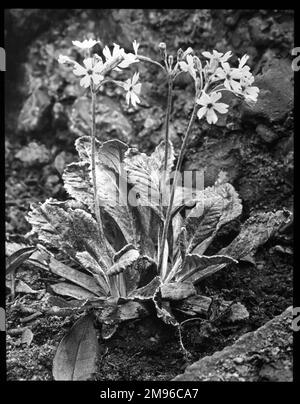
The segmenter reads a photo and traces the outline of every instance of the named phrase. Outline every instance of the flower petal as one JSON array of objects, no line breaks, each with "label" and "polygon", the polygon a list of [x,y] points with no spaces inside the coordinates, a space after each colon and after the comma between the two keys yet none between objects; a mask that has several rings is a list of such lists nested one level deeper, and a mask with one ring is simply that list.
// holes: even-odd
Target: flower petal
[{"label": "flower petal", "polygon": [[77,76],[79,76],[86,75],[87,71],[84,67],[77,63],[76,64],[74,70],[73,68],[73,73]]},{"label": "flower petal", "polygon": [[206,107],[202,107],[198,110],[197,115],[200,120],[206,113],[207,111],[207,108]]},{"label": "flower petal", "polygon": [[83,61],[83,63],[87,70],[92,70],[93,68],[93,59],[89,57],[90,58],[85,58]]},{"label": "flower petal", "polygon": [[90,75],[85,75],[80,81],[80,85],[83,87],[88,88],[90,86],[91,80]]},{"label": "flower petal", "polygon": [[211,124],[213,123],[214,124],[217,122],[218,118],[216,114],[213,109],[214,108],[211,108],[207,110],[206,117],[208,123]]},{"label": "flower petal", "polygon": [[214,109],[218,112],[222,114],[227,113],[228,111],[229,106],[227,104],[223,103],[217,103],[213,105],[213,109]]}]

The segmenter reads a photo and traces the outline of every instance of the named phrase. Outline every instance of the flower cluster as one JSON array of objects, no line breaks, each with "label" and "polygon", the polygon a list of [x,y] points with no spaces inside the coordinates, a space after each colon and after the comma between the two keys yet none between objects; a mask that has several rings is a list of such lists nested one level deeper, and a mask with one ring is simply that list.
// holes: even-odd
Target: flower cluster
[{"label": "flower cluster", "polygon": [[129,106],[130,102],[135,107],[140,101],[138,97],[141,90],[141,84],[137,82],[139,78],[139,74],[135,73],[132,79],[129,79],[124,82],[112,80],[113,79],[105,79],[108,74],[109,73],[114,70],[119,71],[139,61],[136,55],[139,45],[135,40],[133,44],[134,53],[127,53],[115,43],[112,52],[107,45],[103,50],[103,58],[96,53],[91,54],[91,50],[99,41],[88,39],[90,40],[78,41],[73,41],[73,45],[74,45],[83,50],[89,51],[90,55],[83,60],[82,65],[65,55],[60,55],[57,62],[71,66],[75,75],[81,77],[80,81],[80,85],[85,88],[90,88],[94,91],[96,91],[98,86],[107,82],[112,82],[124,88],[126,92],[126,99]]},{"label": "flower cluster", "polygon": [[186,52],[181,55],[181,59],[178,63],[180,72],[188,72],[195,82],[196,92],[196,101],[200,107],[197,113],[199,119],[205,117],[209,124],[216,123],[218,119],[216,112],[223,114],[227,112],[229,107],[226,103],[216,102],[220,100],[222,91],[229,91],[240,97],[244,98],[247,103],[256,103],[259,91],[258,87],[252,85],[254,81],[254,77],[250,71],[250,67],[246,63],[249,57],[248,55],[244,55],[240,60],[237,68],[231,67],[228,61],[232,55],[230,50],[224,54],[213,50],[213,52],[203,52],[202,54],[207,60],[204,67],[198,57],[193,55],[193,51],[190,47]]}]

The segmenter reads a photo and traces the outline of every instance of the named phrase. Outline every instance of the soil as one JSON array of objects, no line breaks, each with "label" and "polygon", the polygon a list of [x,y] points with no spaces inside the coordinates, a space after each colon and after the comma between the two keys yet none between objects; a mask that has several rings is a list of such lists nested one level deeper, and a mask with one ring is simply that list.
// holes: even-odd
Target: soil
[{"label": "soil", "polygon": [[[6,237],[8,241],[24,242],[24,235],[31,229],[25,218],[31,203],[45,200],[50,197],[63,200],[67,197],[55,158],[62,152],[65,164],[76,159],[73,143],[82,128],[71,131],[69,108],[79,94],[64,101],[53,91],[36,124],[27,129],[19,114],[24,105],[27,119],[26,101],[30,95],[28,88],[28,65],[33,77],[43,77],[46,71],[55,82],[57,72],[51,67],[41,49],[44,44],[58,44],[67,38],[78,39],[87,30],[95,33],[104,43],[116,42],[129,49],[132,39],[140,39],[145,51],[155,56],[158,42],[165,41],[173,53],[180,47],[192,46],[200,51],[208,49],[231,50],[240,56],[246,52],[250,54],[252,66],[264,85],[271,73],[277,74],[278,70],[269,62],[273,58],[288,59],[293,39],[293,15],[291,11],[219,10],[98,10],[96,15],[83,10],[7,10],[6,21],[7,48],[14,49],[15,60],[11,60],[7,49],[6,134]],[[96,380],[170,380],[183,371],[187,365],[232,343],[240,336],[261,326],[292,304],[293,292],[293,255],[271,248],[280,244],[289,249],[292,244],[292,234],[282,238],[273,238],[258,250],[255,256],[256,266],[246,262],[231,266],[203,281],[197,287],[200,294],[238,301],[245,305],[250,315],[248,320],[232,324],[220,322],[216,324],[197,320],[185,324],[182,330],[182,342],[191,355],[186,356],[180,347],[178,331],[158,320],[155,316],[123,324],[109,341],[102,341],[99,336],[100,349]],[[205,126],[195,128],[186,158],[185,169],[205,168],[205,183],[211,186],[220,170],[225,170],[243,200],[244,209],[240,220],[225,230],[216,242],[220,246],[226,245],[236,233],[236,228],[255,211],[293,207],[292,160],[293,124],[292,105],[281,99],[282,111],[275,116],[271,107],[270,113],[263,115],[258,110],[252,115],[243,107],[237,107],[235,114],[212,130]],[[37,310],[44,293],[48,293],[49,275],[23,265],[16,276],[40,294],[17,293],[13,301],[8,289],[6,310],[7,324],[7,380],[52,380],[52,360],[59,342],[78,317],[74,315],[64,318],[39,316],[31,321],[24,321],[31,309]],[[119,108],[120,124],[116,129],[109,120],[104,125],[106,138],[128,136],[127,143],[138,146],[146,152],[152,151],[161,135],[165,97],[156,94],[166,94],[166,85],[152,66],[143,76],[147,85],[143,100],[150,105],[136,113],[126,110],[121,96],[114,95],[111,108]],[[187,94],[192,93],[192,86],[183,79],[175,88],[171,132],[176,152],[186,123],[186,116],[191,106]],[[48,152],[43,161],[26,163],[15,157],[18,152],[32,141],[45,146]],[[21,334],[13,330],[19,327],[29,327],[33,334],[33,341],[22,343]],[[53,105],[62,104],[62,119],[54,119]]]}]

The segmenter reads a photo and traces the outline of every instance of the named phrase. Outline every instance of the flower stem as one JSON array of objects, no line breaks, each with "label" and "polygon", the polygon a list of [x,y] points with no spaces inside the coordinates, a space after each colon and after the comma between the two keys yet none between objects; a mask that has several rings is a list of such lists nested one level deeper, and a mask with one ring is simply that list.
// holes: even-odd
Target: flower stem
[{"label": "flower stem", "polygon": [[91,86],[91,103],[92,115],[91,138],[91,166],[93,186],[94,198],[94,205],[96,218],[100,237],[103,238],[103,230],[101,218],[100,213],[100,208],[98,196],[97,182],[96,173],[96,110],[96,105],[95,92],[93,86]]},{"label": "flower stem", "polygon": [[172,93],[173,85],[172,78],[168,76],[168,95],[167,108],[165,126],[165,145],[164,164],[164,173],[166,176],[167,165],[168,159],[169,139],[169,126],[171,110],[172,100]]},{"label": "flower stem", "polygon": [[176,166],[174,178],[171,188],[170,201],[167,209],[165,222],[164,224],[160,250],[159,264],[158,266],[160,270],[162,264],[163,254],[167,238],[168,232],[169,227],[171,219],[171,214],[173,205],[176,186],[183,159],[188,141],[191,130],[196,117],[197,108],[198,108],[197,104],[195,103],[186,133],[183,140],[178,160]]}]

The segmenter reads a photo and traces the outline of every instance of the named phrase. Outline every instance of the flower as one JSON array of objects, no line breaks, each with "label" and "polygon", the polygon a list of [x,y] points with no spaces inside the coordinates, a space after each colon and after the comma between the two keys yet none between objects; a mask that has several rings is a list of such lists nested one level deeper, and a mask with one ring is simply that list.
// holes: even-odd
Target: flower
[{"label": "flower", "polygon": [[139,42],[138,44],[136,40],[134,40],[133,43],[133,48],[136,56],[138,51],[139,46]]},{"label": "flower", "polygon": [[247,65],[245,65],[247,61],[249,58],[249,56],[245,54],[241,59],[239,57],[239,64],[238,68],[243,76],[248,77],[252,76],[252,74],[250,72],[250,67]]},{"label": "flower", "polygon": [[122,55],[123,59],[114,69],[115,70],[120,71],[119,67],[120,68],[125,68],[129,66],[129,65],[133,63],[138,62],[138,60],[134,54],[130,53],[126,54],[123,48],[120,48],[120,46],[114,43],[114,47],[112,52],[112,54],[107,45],[103,50],[103,54],[106,58],[106,62],[110,62],[114,59],[116,59]]},{"label": "flower", "polygon": [[62,64],[69,64],[71,65],[76,63],[76,62],[67,56],[63,55],[59,55],[58,60],[59,63]]},{"label": "flower", "polygon": [[104,77],[101,73],[103,68],[103,63],[101,58],[99,56],[97,59],[91,58],[90,57],[83,60],[84,67],[79,64],[77,62],[74,68],[73,73],[78,76],[83,76],[80,81],[80,85],[86,88],[87,88],[93,83],[97,85],[98,84],[102,81]]},{"label": "flower", "polygon": [[230,67],[229,63],[225,62],[226,63],[222,63],[222,67],[219,67],[216,71],[214,75],[220,79],[224,79],[224,86],[229,90],[231,90],[235,92],[239,92],[240,90],[240,83],[235,80],[239,80],[243,75],[240,69]]},{"label": "flower", "polygon": [[219,92],[214,92],[210,94],[207,94],[203,92],[201,96],[196,102],[200,105],[202,105],[202,107],[198,110],[197,115],[200,120],[203,116],[205,116],[207,121],[209,124],[216,123],[218,119],[217,114],[216,116],[215,110],[220,113],[223,114],[228,112],[228,105],[224,103],[217,103],[217,102],[221,97],[221,93]]},{"label": "flower", "polygon": [[226,52],[225,54],[218,52],[215,50],[214,49],[212,53],[205,51],[206,52],[202,52],[202,55],[207,58],[212,62],[212,61],[216,61],[220,63],[224,62],[228,62],[227,61],[232,55],[231,51]]},{"label": "flower", "polygon": [[138,96],[140,94],[141,88],[141,83],[138,83],[139,75],[139,73],[135,73],[131,79],[126,80],[126,82],[122,84],[126,92],[127,90],[126,99],[128,105],[131,103],[135,108],[137,103],[140,103],[140,100]]},{"label": "flower", "polygon": [[251,77],[242,77],[240,82],[241,86],[241,91],[238,93],[244,97],[246,102],[251,103],[256,103],[258,96],[259,92],[259,88],[255,86],[252,86],[252,85],[254,81],[254,78],[251,74]]},{"label": "flower", "polygon": [[187,72],[189,72],[195,81],[196,79],[196,71],[194,62],[194,58],[192,55],[188,54],[186,57],[186,61],[183,61],[179,62],[179,65],[182,71]]},{"label": "flower", "polygon": [[71,42],[74,43],[72,44],[82,49],[89,49],[93,47],[97,43],[99,43],[100,42],[92,39],[85,39],[85,40],[81,42],[76,40]]}]

